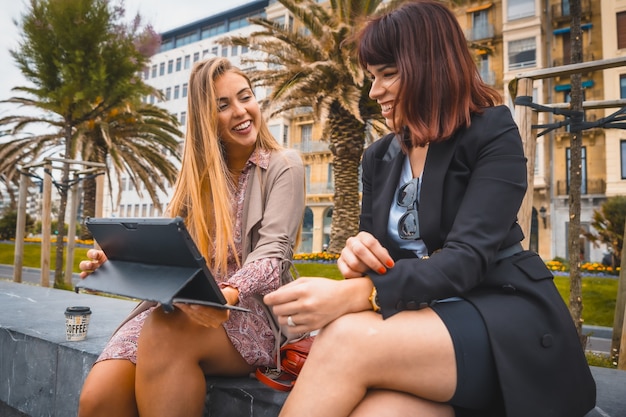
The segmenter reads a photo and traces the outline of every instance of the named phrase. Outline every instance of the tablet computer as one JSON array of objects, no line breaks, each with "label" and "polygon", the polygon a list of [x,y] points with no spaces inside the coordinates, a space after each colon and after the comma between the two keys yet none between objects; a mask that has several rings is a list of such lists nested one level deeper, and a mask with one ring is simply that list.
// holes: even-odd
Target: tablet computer
[{"label": "tablet computer", "polygon": [[85,224],[108,259],[91,274],[76,285],[76,290],[84,289],[161,303],[166,309],[172,309],[174,303],[192,303],[243,311],[250,311],[242,307],[226,305],[226,300],[213,276],[191,237],[182,218],[87,218]]}]

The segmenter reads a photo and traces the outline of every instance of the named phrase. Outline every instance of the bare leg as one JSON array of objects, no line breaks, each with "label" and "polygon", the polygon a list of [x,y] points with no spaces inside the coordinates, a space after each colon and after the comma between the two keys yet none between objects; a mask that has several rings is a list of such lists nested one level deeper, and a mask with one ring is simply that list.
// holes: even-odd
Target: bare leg
[{"label": "bare leg", "polygon": [[96,363],[93,367],[86,379],[81,392],[78,414],[79,417],[108,417],[112,416],[121,417],[137,417],[138,413],[135,398],[135,365],[128,360],[112,359]]},{"label": "bare leg", "polygon": [[381,316],[371,311],[346,315],[336,320],[323,329],[317,337],[304,367],[281,412],[280,417],[348,417],[363,400],[370,389],[382,389],[409,393],[416,397],[435,402],[445,402],[451,398],[456,388],[456,364],[453,344],[446,327],[437,314],[429,308],[417,311],[405,311],[383,321]]},{"label": "bare leg", "polygon": [[142,417],[156,416],[181,417],[202,416],[206,389],[205,375],[224,376],[239,376],[246,375],[253,370],[244,360],[229,340],[223,327],[213,328],[202,327],[193,322],[179,310],[165,314],[162,309],[156,309],[147,320],[140,335],[138,346],[136,381],[136,392],[138,408]]},{"label": "bare leg", "polygon": [[431,417],[454,417],[454,411],[452,407],[448,405],[427,400],[422,399],[412,395],[395,391],[381,390],[370,390],[356,408],[350,415],[350,417],[389,417],[408,416]]}]

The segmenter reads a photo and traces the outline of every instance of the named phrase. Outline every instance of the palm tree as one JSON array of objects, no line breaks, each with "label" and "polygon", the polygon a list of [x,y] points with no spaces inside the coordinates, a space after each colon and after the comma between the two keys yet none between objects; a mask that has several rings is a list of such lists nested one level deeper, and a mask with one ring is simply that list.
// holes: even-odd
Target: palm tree
[{"label": "palm tree", "polygon": [[[64,159],[71,160],[76,157],[80,139],[79,128],[90,120],[95,120],[119,107],[125,99],[147,95],[154,90],[136,76],[143,68],[157,42],[153,41],[158,37],[149,26],[141,30],[139,16],[129,25],[119,23],[124,16],[124,8],[110,6],[109,0],[75,0],[71,1],[31,0],[28,11],[19,22],[22,32],[22,41],[11,53],[22,74],[32,83],[32,87],[16,87],[12,90],[24,93],[28,97],[13,97],[2,102],[35,108],[41,116],[9,116],[0,120],[0,126],[10,128],[15,140],[3,146],[3,152],[15,162],[38,158],[46,151],[60,152]],[[63,242],[64,228],[60,227],[56,250],[55,283],[62,283],[63,267]],[[67,187],[61,187],[58,224],[64,224],[67,201]],[[22,135],[26,128],[40,123],[49,127],[49,133],[38,135]],[[15,167],[7,167],[3,157],[4,171],[0,170],[10,182],[16,180]],[[69,183],[70,165],[66,163],[62,171],[61,186]],[[27,158],[19,160],[17,154]]]},{"label": "palm tree", "polygon": [[[230,37],[223,40],[223,44],[248,46],[251,50],[261,52],[250,58],[242,58],[242,63],[260,63],[262,68],[249,73],[255,85],[269,87],[272,91],[265,104],[270,117],[291,110],[301,108],[311,108],[314,116],[324,125],[324,137],[328,138],[330,150],[333,156],[333,171],[335,184],[334,203],[329,252],[338,254],[347,239],[358,231],[359,201],[359,167],[367,133],[373,128],[380,134],[384,129],[377,105],[368,98],[369,83],[350,48],[345,45],[361,20],[374,13],[381,7],[383,0],[331,0],[325,5],[318,4],[315,0],[277,0],[295,17],[302,27],[298,32],[264,18],[251,18],[250,22],[262,28],[248,36]],[[392,7],[399,1],[392,1],[387,6]]]},{"label": "palm tree", "polygon": [[[143,103],[133,105],[129,104],[114,109],[105,115],[86,122],[76,130],[82,137],[81,159],[86,161],[106,163],[106,170],[110,194],[113,195],[113,185],[110,181],[114,176],[117,180],[117,198],[116,205],[119,204],[123,187],[122,178],[127,177],[137,191],[144,188],[157,208],[162,211],[162,206],[158,196],[158,189],[165,192],[167,186],[174,183],[179,169],[173,161],[180,162],[179,143],[178,139],[182,137],[176,117],[159,107]],[[91,178],[84,181],[83,212],[85,217],[95,215],[95,179]],[[82,238],[90,238],[88,230],[83,226]]]}]

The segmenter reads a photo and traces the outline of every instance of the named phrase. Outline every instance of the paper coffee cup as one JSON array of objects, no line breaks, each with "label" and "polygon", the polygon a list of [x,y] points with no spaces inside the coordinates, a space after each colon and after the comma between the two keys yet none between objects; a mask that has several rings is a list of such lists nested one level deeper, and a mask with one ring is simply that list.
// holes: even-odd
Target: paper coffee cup
[{"label": "paper coffee cup", "polygon": [[66,341],[81,341],[86,339],[91,312],[90,308],[85,306],[75,306],[73,307],[68,307],[65,312],[66,330]]}]

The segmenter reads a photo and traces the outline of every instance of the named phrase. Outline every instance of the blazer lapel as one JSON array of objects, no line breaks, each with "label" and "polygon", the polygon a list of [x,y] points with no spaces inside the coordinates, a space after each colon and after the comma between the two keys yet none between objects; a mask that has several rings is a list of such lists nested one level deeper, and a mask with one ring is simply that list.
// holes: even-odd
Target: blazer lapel
[{"label": "blazer lapel", "polygon": [[444,182],[446,177],[446,173],[458,142],[458,134],[444,141],[430,144],[425,164],[421,187],[419,217],[420,233],[428,249],[429,254],[438,249],[442,244],[440,231],[444,186]]},{"label": "blazer lapel", "polygon": [[389,211],[394,199],[398,180],[400,177],[402,166],[405,156],[401,151],[401,148],[396,138],[393,138],[382,157],[375,160],[375,165],[374,172],[378,173],[373,179],[373,185],[372,190],[374,199],[372,199],[373,209],[373,226],[377,236],[386,236],[386,231],[389,218]]}]

